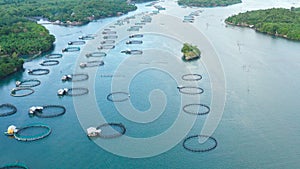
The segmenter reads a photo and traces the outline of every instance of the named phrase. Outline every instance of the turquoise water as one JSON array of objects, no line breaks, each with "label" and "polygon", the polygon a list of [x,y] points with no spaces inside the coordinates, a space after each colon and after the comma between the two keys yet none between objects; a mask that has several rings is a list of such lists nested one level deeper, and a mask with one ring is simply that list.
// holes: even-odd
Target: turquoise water
[{"label": "turquoise water", "polygon": [[[56,95],[57,89],[64,87],[71,87],[71,83],[62,83],[60,79],[62,75],[73,72],[75,60],[79,53],[65,53],[58,66],[48,67],[51,71],[49,75],[37,77],[42,81],[42,85],[34,88],[36,92],[30,96],[22,98],[15,98],[10,96],[8,91],[13,88],[16,80],[31,78],[26,72],[20,72],[0,82],[0,102],[13,104],[17,106],[19,112],[12,116],[0,118],[0,131],[5,131],[7,127],[12,124],[19,126],[42,122],[52,127],[53,131],[49,137],[40,141],[24,143],[8,138],[4,135],[0,136],[0,166],[9,163],[19,162],[24,163],[30,168],[190,168],[296,168],[300,165],[299,158],[300,149],[298,145],[300,124],[298,123],[300,106],[299,102],[300,62],[299,54],[300,48],[299,43],[258,33],[250,29],[234,27],[225,27],[223,20],[231,14],[246,10],[262,8],[300,6],[299,2],[287,0],[283,1],[255,1],[244,1],[244,3],[224,8],[215,8],[205,9],[193,25],[206,35],[217,51],[223,66],[226,79],[227,91],[226,89],[227,98],[223,118],[213,136],[218,140],[218,147],[213,151],[206,153],[191,153],[183,149],[182,142],[169,151],[154,157],[141,159],[134,159],[116,156],[102,149],[86,137],[85,132],[81,127],[76,115],[71,97],[58,98]],[[112,105],[106,101],[107,92],[110,91],[110,78],[99,78],[95,83],[102,90],[97,90],[97,102],[105,112],[104,116],[109,120],[121,121],[129,128],[138,130],[128,131],[128,135],[134,137],[147,137],[159,134],[171,125],[176,115],[167,112],[178,112],[179,93],[170,86],[175,86],[177,82],[164,72],[152,69],[137,75],[132,81],[129,90],[136,93],[132,95],[132,104],[141,111],[147,110],[150,106],[147,98],[150,91],[158,88],[165,92],[169,101],[167,108],[161,117],[154,122],[144,125],[130,122],[123,118]],[[95,33],[107,24],[115,21],[119,18],[109,18],[80,27],[65,27],[50,25],[45,25],[56,37],[54,53],[60,52],[62,48],[66,47],[68,42],[83,34]],[[28,108],[34,105],[44,105],[46,104],[60,104],[65,106],[67,110],[66,115],[53,119],[30,118],[27,113]],[[192,11],[189,9],[178,8],[173,1],[167,1],[161,5],[168,7],[164,12],[181,18]],[[105,74],[111,73],[126,56],[120,54],[120,57],[105,58],[105,65],[101,70]],[[154,35],[145,37],[144,48],[150,48],[153,42],[159,42],[168,41],[169,46],[177,46],[176,42]],[[202,100],[209,104],[210,97],[209,86],[209,80],[201,65],[198,71],[204,71],[201,86],[206,90]],[[190,134],[198,134],[205,120],[205,116],[198,118]],[[44,59],[42,57],[24,65],[26,69],[34,68]],[[139,5],[140,9],[136,13],[150,9]],[[117,46],[116,50],[124,47]]]}]

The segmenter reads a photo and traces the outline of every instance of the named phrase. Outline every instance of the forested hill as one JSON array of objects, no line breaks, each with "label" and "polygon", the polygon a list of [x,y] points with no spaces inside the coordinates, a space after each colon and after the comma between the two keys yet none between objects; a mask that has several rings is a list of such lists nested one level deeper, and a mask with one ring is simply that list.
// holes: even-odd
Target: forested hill
[{"label": "forested hill", "polygon": [[249,27],[254,29],[260,32],[269,34],[282,37],[293,40],[300,40],[300,8],[295,8],[293,7],[289,9],[280,8],[276,8],[261,10],[250,11],[236,15],[230,17],[226,19],[226,22],[233,25]]},{"label": "forested hill", "polygon": [[22,55],[31,55],[47,51],[51,49],[55,40],[54,36],[49,34],[49,31],[42,26],[29,20],[34,17],[41,17],[49,19],[51,21],[59,21],[60,24],[75,25],[80,25],[85,24],[92,20],[112,16],[120,15],[136,9],[136,6],[131,4],[127,4],[125,0],[0,0],[0,79],[15,71],[23,67],[23,61],[18,57]]},{"label": "forested hill", "polygon": [[[37,0],[0,0],[0,5],[1,23],[8,23],[15,22],[15,20],[24,18],[25,17],[32,17],[39,16],[47,18],[51,21],[72,22],[78,22],[83,24],[89,22],[90,20],[102,18],[102,17],[115,16],[121,13],[126,13],[136,9],[136,6],[129,4],[127,4],[125,0]],[[10,21],[11,16],[14,16],[14,20]]]},{"label": "forested hill", "polygon": [[181,5],[193,6],[200,7],[211,7],[222,6],[226,6],[235,4],[243,2],[240,0],[178,0],[178,4]]}]

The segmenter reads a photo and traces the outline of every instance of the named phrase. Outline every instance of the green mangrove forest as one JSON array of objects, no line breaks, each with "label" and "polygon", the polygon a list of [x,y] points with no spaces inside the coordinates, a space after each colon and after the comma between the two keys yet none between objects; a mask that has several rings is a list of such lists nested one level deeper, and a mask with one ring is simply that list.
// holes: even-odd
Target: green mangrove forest
[{"label": "green mangrove forest", "polygon": [[243,2],[240,0],[178,0],[178,4],[181,5],[191,6],[200,7],[211,7],[222,6],[226,6],[235,4]]},{"label": "green mangrove forest", "polygon": [[300,41],[300,8],[295,8],[293,7],[289,9],[279,8],[275,8],[263,10],[248,11],[248,12],[238,14],[230,17],[225,20],[227,24],[230,24],[238,26],[249,27],[255,29],[256,31],[272,35],[286,38],[291,40],[295,40]]},{"label": "green mangrove forest", "polygon": [[[96,19],[107,17],[120,15],[136,9],[137,7],[132,4],[129,4],[123,0],[45,0],[41,1],[31,0],[0,0],[0,75],[0,79],[14,72],[22,67],[24,61],[19,57],[23,55],[33,55],[51,50],[53,46],[53,42],[55,41],[55,37],[49,33],[47,29],[36,23],[36,20],[40,18],[45,18],[54,23],[62,25],[82,25]],[[145,2],[142,0],[137,0],[140,2]]]}]

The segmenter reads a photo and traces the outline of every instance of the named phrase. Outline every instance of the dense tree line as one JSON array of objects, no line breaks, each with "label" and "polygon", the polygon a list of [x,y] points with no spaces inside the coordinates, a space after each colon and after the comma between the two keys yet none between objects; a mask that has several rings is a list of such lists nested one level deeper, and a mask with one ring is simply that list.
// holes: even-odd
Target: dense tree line
[{"label": "dense tree line", "polygon": [[238,3],[240,3],[243,1],[239,0],[178,0],[178,4],[181,5],[193,6],[200,7],[209,7],[222,6],[226,6]]},{"label": "dense tree line", "polygon": [[23,61],[18,57],[22,55],[31,55],[50,50],[55,40],[54,36],[49,34],[49,31],[42,26],[37,24],[36,22],[30,21],[32,18],[39,17],[47,18],[51,21],[60,21],[60,23],[71,24],[76,23],[76,25],[86,24],[92,20],[110,16],[113,16],[137,9],[133,4],[127,4],[125,0],[49,0],[0,0],[0,78],[5,76],[22,67]]},{"label": "dense tree line", "polygon": [[0,19],[2,24],[10,23],[9,18],[11,16],[18,16],[20,20],[25,17],[35,17],[37,16],[46,18],[51,21],[55,21],[68,22],[66,21],[75,22],[79,22],[82,24],[88,23],[91,20],[109,16],[115,16],[121,13],[126,13],[129,11],[135,10],[136,6],[129,4],[127,4],[125,0],[58,0],[45,0],[41,1],[33,0],[0,0],[0,15],[4,17],[5,20]]},{"label": "dense tree line", "polygon": [[277,8],[268,9],[264,10],[248,11],[244,13],[240,13],[237,15],[232,16],[226,19],[227,23],[240,26],[245,26],[253,28],[260,32],[269,34],[283,37],[289,39],[296,40],[300,40],[300,8],[296,8],[292,7],[291,9]]},{"label": "dense tree line", "polygon": [[0,57],[0,78],[2,78],[16,71],[17,70],[22,68],[24,62],[23,60],[18,58],[16,54],[12,54],[14,55],[10,57],[6,56],[4,56]]}]

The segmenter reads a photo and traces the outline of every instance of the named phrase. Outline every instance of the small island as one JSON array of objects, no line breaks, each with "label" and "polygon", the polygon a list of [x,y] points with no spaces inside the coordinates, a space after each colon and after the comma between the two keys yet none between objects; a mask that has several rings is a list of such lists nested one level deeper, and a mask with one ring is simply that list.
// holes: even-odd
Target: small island
[{"label": "small island", "polygon": [[231,5],[243,2],[240,0],[178,0],[178,4],[181,5],[187,6],[204,7],[209,7],[226,6]]},{"label": "small island", "polygon": [[191,61],[199,59],[201,55],[201,51],[196,47],[198,46],[194,46],[190,44],[186,43],[184,43],[182,48],[181,51],[183,54],[182,59],[185,61]]},{"label": "small island", "polygon": [[269,34],[275,36],[281,37],[292,40],[300,41],[300,8],[295,8],[293,7],[289,9],[279,8],[275,8],[263,10],[248,11],[244,13],[240,13],[236,15],[230,17],[225,20],[226,23],[232,25],[252,28],[259,32]]}]

